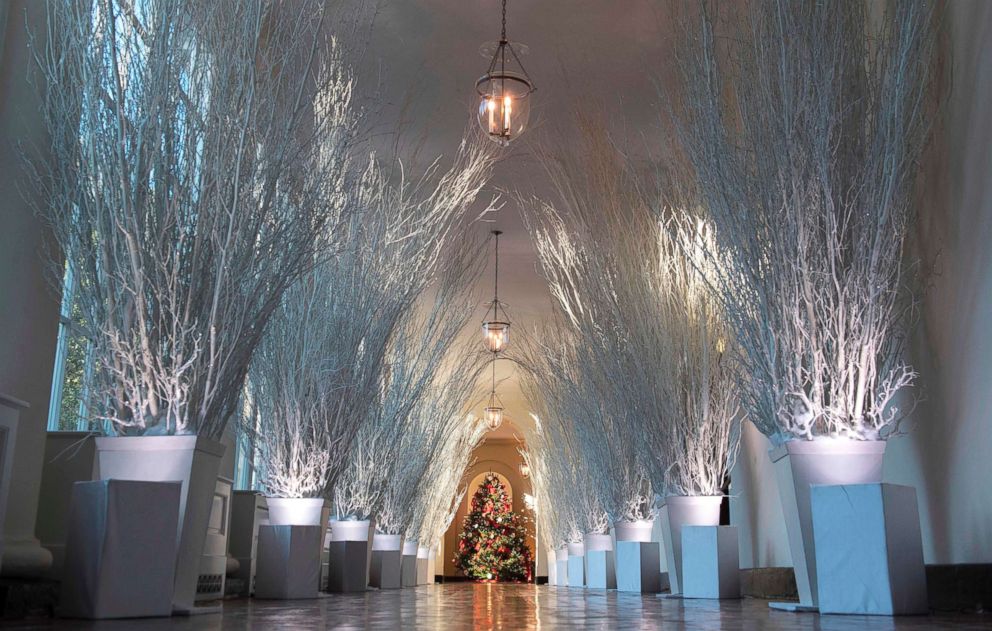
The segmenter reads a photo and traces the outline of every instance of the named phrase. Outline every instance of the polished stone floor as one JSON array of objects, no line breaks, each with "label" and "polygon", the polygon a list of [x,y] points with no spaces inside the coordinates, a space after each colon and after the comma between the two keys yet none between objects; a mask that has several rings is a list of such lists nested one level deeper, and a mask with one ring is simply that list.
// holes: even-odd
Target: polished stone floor
[{"label": "polished stone floor", "polygon": [[750,630],[811,630],[836,631],[906,629],[992,629],[992,615],[950,615],[898,618],[854,616],[823,616],[770,611],[765,600],[746,599],[738,601],[684,601],[652,596],[542,586],[453,583],[400,590],[367,592],[362,594],[328,595],[310,601],[271,601],[237,600],[224,602],[223,613],[179,618],[93,622],[46,620],[0,623],[0,629],[44,629],[179,630],[202,631],[248,629],[255,631],[285,629],[299,630],[334,629],[564,629],[587,628],[595,629]]}]

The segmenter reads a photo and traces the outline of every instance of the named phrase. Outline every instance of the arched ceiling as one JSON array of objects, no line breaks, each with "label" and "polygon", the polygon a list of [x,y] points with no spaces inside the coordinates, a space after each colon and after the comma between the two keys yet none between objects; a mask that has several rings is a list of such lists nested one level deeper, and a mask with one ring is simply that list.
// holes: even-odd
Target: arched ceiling
[{"label": "arched ceiling", "polygon": [[[558,114],[575,104],[569,99],[585,96],[623,114],[620,118],[629,127],[652,129],[656,120],[657,84],[653,68],[659,68],[665,20],[659,2],[648,0],[508,0],[508,38],[528,44],[529,53],[523,60],[536,85],[530,132],[512,146],[499,166],[489,193],[516,188],[541,195],[549,195],[529,145],[558,124]],[[363,79],[366,84],[380,82],[383,100],[377,114],[383,131],[392,131],[401,116],[409,129],[423,134],[424,155],[452,154],[476,106],[473,86],[489,62],[478,53],[481,44],[499,38],[499,0],[383,0],[379,5],[364,62]],[[492,224],[477,224],[481,236],[495,227],[505,231],[501,241],[500,297],[509,304],[515,339],[546,319],[551,309],[550,296],[538,272],[536,254],[515,204],[508,200]],[[517,427],[529,425],[531,407],[524,397],[510,362],[501,362],[497,374],[508,421],[493,436],[507,438],[520,433]],[[485,309],[481,302],[491,298],[491,268],[480,286],[479,321]]]}]

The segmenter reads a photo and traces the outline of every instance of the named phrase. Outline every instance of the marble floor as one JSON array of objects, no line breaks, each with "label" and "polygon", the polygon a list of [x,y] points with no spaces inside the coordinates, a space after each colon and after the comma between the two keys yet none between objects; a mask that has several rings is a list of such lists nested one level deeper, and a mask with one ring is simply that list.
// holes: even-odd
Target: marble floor
[{"label": "marble floor", "polygon": [[40,620],[0,623],[0,628],[32,630],[50,629],[167,630],[211,631],[220,630],[413,629],[589,629],[756,630],[811,630],[834,631],[906,629],[992,629],[992,615],[949,615],[897,618],[854,616],[823,616],[770,611],[765,600],[746,599],[738,601],[687,601],[651,596],[544,586],[448,583],[401,590],[371,591],[362,594],[324,595],[317,600],[289,601],[226,600],[222,613],[180,618],[88,622],[64,620]]}]

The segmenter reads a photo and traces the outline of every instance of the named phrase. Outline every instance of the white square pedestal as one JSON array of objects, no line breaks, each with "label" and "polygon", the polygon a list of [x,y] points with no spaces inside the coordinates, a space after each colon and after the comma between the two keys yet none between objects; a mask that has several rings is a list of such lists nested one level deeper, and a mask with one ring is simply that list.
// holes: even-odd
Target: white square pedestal
[{"label": "white square pedestal", "polygon": [[587,550],[585,554],[585,576],[587,588],[602,589],[617,589],[615,561],[615,553],[611,550],[597,550],[591,551]]},{"label": "white square pedestal", "polygon": [[402,555],[401,550],[373,550],[370,573],[370,585],[380,589],[398,589],[402,587]]},{"label": "white square pedestal", "polygon": [[626,541],[617,541],[616,546],[616,569],[617,589],[620,591],[646,593],[660,593],[660,545],[656,542]]},{"label": "white square pedestal", "polygon": [[427,566],[430,560],[426,557],[417,556],[417,585],[427,585],[428,580]]},{"label": "white square pedestal", "polygon": [[811,492],[813,526],[816,550],[817,581],[820,613],[893,615],[929,613],[919,514],[914,487],[877,483],[869,484],[813,486]]},{"label": "white square pedestal", "polygon": [[568,560],[555,560],[556,572],[556,586],[568,586]]},{"label": "white square pedestal", "polygon": [[584,587],[585,583],[584,569],[585,563],[585,556],[569,555],[567,562],[567,585],[570,587]]},{"label": "white square pedestal", "polygon": [[412,587],[416,587],[417,583],[417,559],[416,554],[402,554],[401,573],[401,584],[403,588]]},{"label": "white square pedestal", "polygon": [[328,545],[328,552],[329,556],[328,569],[327,591],[333,593],[361,592],[366,590],[369,581],[368,574],[369,549],[370,541],[339,541],[331,540]]},{"label": "white square pedestal", "polygon": [[719,599],[740,598],[739,544],[737,528],[732,526],[686,526],[682,528],[683,598],[700,598]]},{"label": "white square pedestal", "polygon": [[317,598],[320,576],[320,560],[319,549],[323,530],[322,526],[283,525],[279,526],[263,525],[259,529],[256,570],[255,597],[262,599],[292,599]]},{"label": "white square pedestal", "polygon": [[547,554],[548,585],[557,585],[557,577],[556,554],[554,550],[549,550]]},{"label": "white square pedestal", "polygon": [[108,618],[171,616],[172,610],[181,489],[181,482],[104,481],[76,482],[71,495],[59,613],[63,617]]}]

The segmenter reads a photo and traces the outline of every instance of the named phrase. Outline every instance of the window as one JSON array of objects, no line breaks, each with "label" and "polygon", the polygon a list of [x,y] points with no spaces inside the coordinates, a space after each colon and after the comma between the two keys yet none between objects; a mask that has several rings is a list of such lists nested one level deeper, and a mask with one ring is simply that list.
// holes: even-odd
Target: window
[{"label": "window", "polygon": [[55,361],[48,421],[48,431],[87,431],[95,428],[87,417],[86,403],[88,386],[93,368],[92,344],[85,332],[81,309],[75,298],[76,280],[70,266],[66,265]]}]

